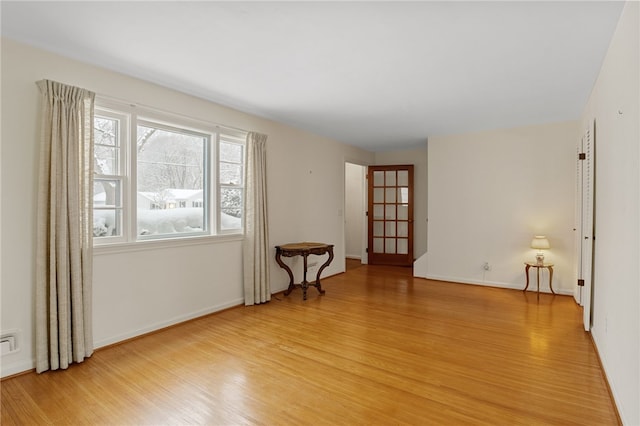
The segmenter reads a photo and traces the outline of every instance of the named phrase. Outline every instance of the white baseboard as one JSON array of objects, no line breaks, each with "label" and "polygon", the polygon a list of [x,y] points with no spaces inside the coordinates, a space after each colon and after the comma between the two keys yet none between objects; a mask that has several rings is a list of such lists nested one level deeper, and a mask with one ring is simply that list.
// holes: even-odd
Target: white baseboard
[{"label": "white baseboard", "polygon": [[20,360],[12,363],[8,363],[2,362],[0,376],[3,378],[35,369],[35,359],[29,360]]},{"label": "white baseboard", "polygon": [[[490,281],[478,281],[457,277],[441,276],[428,274],[423,278],[427,279],[457,283],[477,285],[501,288],[520,290],[524,289],[525,284],[521,283],[509,283]],[[573,296],[573,290],[555,289],[554,290],[556,294]],[[536,292],[536,286],[530,284],[528,291]],[[547,289],[541,289],[540,292],[551,294],[551,291]]]},{"label": "white baseboard", "polygon": [[244,299],[241,298],[198,311],[172,318],[168,320],[155,323],[145,327],[134,330],[115,336],[108,337],[94,342],[94,348],[96,349],[117,343],[171,326],[193,319],[214,313],[229,308],[244,304]]}]

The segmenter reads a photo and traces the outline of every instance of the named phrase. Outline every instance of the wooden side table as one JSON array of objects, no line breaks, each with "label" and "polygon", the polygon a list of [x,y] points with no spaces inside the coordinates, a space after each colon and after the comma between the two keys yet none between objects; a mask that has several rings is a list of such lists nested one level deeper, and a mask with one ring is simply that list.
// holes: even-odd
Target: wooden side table
[{"label": "wooden side table", "polygon": [[[334,257],[333,250],[334,245],[322,243],[306,242],[298,243],[287,244],[280,246],[276,246],[276,262],[288,273],[290,280],[289,286],[284,293],[285,296],[289,295],[294,288],[301,287],[303,291],[303,300],[307,300],[307,287],[314,286],[322,296],[326,291],[322,289],[320,279],[322,271],[330,264]],[[294,278],[291,270],[281,259],[282,256],[287,257],[302,256],[304,260],[304,272],[303,281],[299,284],[294,284]],[[323,255],[328,253],[329,256],[325,263],[318,269],[315,282],[309,283],[307,280],[307,258],[309,254],[318,255]]]},{"label": "wooden side table", "polygon": [[539,299],[540,287],[540,270],[545,268],[549,270],[549,286],[552,294],[556,294],[553,289],[552,286],[553,268],[554,264],[550,263],[544,263],[540,265],[536,262],[525,262],[526,287],[522,291],[526,291],[529,285],[529,269],[532,267],[536,268],[537,276],[537,294]]}]

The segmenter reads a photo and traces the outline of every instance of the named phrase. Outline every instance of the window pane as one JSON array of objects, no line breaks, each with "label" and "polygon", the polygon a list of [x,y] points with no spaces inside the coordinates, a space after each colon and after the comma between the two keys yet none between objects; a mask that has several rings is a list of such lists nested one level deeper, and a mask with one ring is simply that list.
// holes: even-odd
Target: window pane
[{"label": "window pane", "polygon": [[172,203],[167,203],[165,208],[159,207],[155,209],[143,208],[138,207],[137,227],[139,236],[170,234],[199,232],[203,231],[204,221],[203,208],[178,208]]},{"label": "window pane", "polygon": [[408,171],[406,170],[399,170],[398,173],[398,186],[408,186]]},{"label": "window pane", "polygon": [[398,205],[398,220],[408,220],[408,205]]},{"label": "window pane", "polygon": [[396,206],[394,205],[386,205],[385,208],[385,219],[390,220],[395,220],[396,218]]},{"label": "window pane", "polygon": [[95,169],[95,173],[103,175],[113,175],[118,174],[118,149],[115,147],[97,145],[94,147]]},{"label": "window pane", "polygon": [[397,250],[398,254],[408,254],[408,240],[406,239],[398,239],[397,242]]},{"label": "window pane", "polygon": [[117,146],[118,145],[117,141],[118,129],[118,121],[119,120],[96,116],[94,119],[94,144]]},{"label": "window pane", "polygon": [[388,203],[395,203],[396,201],[396,189],[394,188],[386,188],[385,191],[386,193],[385,198],[385,202]]},{"label": "window pane", "polygon": [[397,228],[398,236],[401,237],[408,237],[408,222],[397,222]]},{"label": "window pane", "polygon": [[383,203],[384,201],[384,188],[374,188],[373,192],[374,196],[373,202],[376,203]]},{"label": "window pane", "polygon": [[380,186],[384,186],[384,172],[382,171],[374,171],[373,173],[374,179],[374,183],[373,185],[378,187]]},{"label": "window pane", "polygon": [[220,228],[222,230],[227,230],[242,229],[242,218],[235,216],[238,212],[237,209],[225,209],[221,209]]},{"label": "window pane", "polygon": [[121,179],[112,179],[94,178],[93,204],[94,208],[98,207],[122,207]]},{"label": "window pane", "polygon": [[398,188],[398,202],[401,203],[408,203],[408,188]]},{"label": "window pane", "polygon": [[225,162],[236,163],[241,164],[243,161],[243,146],[239,144],[233,143],[229,143],[221,141],[219,147],[220,157],[220,161]]},{"label": "window pane", "polygon": [[230,188],[221,188],[221,194],[220,198],[221,208],[226,209],[229,211],[236,210],[235,217],[241,217],[242,201],[242,189]]},{"label": "window pane", "polygon": [[119,120],[97,116],[94,119],[94,146],[95,172],[100,175],[114,175],[119,174],[119,160],[118,156],[120,147],[119,138]]},{"label": "window pane", "polygon": [[122,236],[122,209],[95,209],[93,215],[93,237],[109,237]]},{"label": "window pane", "polygon": [[205,198],[204,184],[205,152],[208,139],[206,135],[196,135],[176,130],[169,130],[147,126],[138,126],[136,143],[137,155],[137,217],[138,235],[156,235],[201,232],[207,228],[204,211],[205,203],[201,204]]},{"label": "window pane", "polygon": [[242,185],[242,167],[240,164],[224,163],[220,163],[220,183],[227,185]]},{"label": "window pane", "polygon": [[377,237],[385,236],[384,235],[384,222],[382,221],[374,221],[373,224],[373,235]]},{"label": "window pane", "polygon": [[384,253],[384,239],[382,238],[375,238],[373,239],[374,247],[373,246],[374,253]]},{"label": "window pane", "polygon": [[386,179],[385,185],[388,186],[396,186],[396,172],[394,171],[385,171]]},{"label": "window pane", "polygon": [[385,227],[385,235],[389,237],[393,237],[396,236],[396,222],[392,221],[388,222],[386,222]]},{"label": "window pane", "polygon": [[396,240],[393,238],[385,238],[385,253],[390,254],[395,254],[396,252],[396,246],[395,248]]},{"label": "window pane", "polygon": [[[230,230],[242,230],[242,224],[244,187],[244,162],[245,148],[243,144],[230,142],[227,140],[221,140],[219,144],[219,159],[218,163],[219,171],[219,203],[220,219],[219,228],[221,231]],[[227,137],[221,134],[222,139]]]},{"label": "window pane", "polygon": [[382,204],[374,204],[373,209],[373,217],[375,220],[379,220],[384,219],[384,205]]},{"label": "window pane", "polygon": [[93,237],[107,237],[122,236],[122,181],[119,179],[113,179],[95,178],[93,189]]},{"label": "window pane", "polygon": [[220,188],[220,205],[221,209],[220,222],[220,230],[241,229],[242,225],[242,214],[243,210],[242,206],[243,194],[243,190],[235,188]]}]

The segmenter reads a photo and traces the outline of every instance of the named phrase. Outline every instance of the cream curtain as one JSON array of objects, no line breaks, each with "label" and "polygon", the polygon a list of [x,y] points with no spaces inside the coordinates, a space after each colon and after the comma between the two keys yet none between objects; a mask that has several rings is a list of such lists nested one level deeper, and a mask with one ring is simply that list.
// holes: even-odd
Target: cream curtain
[{"label": "cream curtain", "polygon": [[47,370],[65,369],[73,362],[81,362],[93,353],[92,318],[91,308],[92,296],[92,225],[93,159],[93,114],[95,94],[86,90],[47,80],[36,82],[41,92],[41,146],[38,196],[36,258],[36,371],[40,373]]},{"label": "cream curtain", "polygon": [[245,208],[245,236],[243,244],[244,290],[245,305],[264,303],[270,300],[271,296],[269,278],[269,247],[267,209],[266,164],[266,144],[267,136],[251,131],[247,136],[246,150],[247,154]]}]

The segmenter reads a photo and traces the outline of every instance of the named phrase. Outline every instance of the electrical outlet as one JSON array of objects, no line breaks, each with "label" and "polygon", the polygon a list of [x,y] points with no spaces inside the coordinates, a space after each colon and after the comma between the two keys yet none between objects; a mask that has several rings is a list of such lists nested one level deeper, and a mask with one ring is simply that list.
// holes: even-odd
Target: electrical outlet
[{"label": "electrical outlet", "polygon": [[489,271],[491,270],[491,266],[490,266],[489,262],[484,262],[483,264],[483,268],[485,271]]}]

